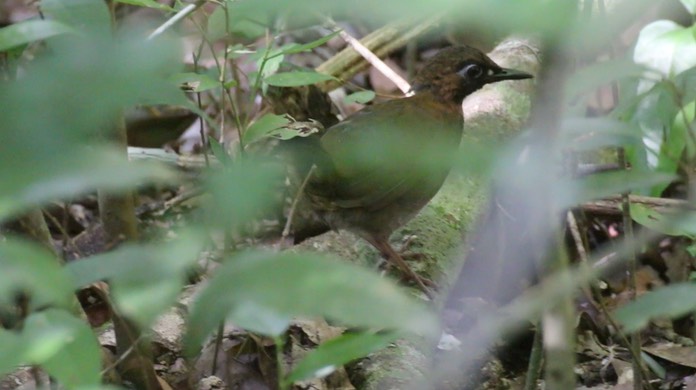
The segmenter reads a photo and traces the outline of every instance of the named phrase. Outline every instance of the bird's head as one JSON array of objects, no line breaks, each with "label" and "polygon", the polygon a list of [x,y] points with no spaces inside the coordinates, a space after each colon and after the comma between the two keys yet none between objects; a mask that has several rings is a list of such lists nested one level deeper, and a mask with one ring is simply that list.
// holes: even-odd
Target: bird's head
[{"label": "bird's head", "polygon": [[417,74],[413,82],[413,89],[416,93],[428,90],[438,98],[449,103],[460,104],[465,97],[487,84],[507,80],[515,80],[533,78],[531,74],[517,70],[503,68],[498,65],[482,52],[474,48],[466,46],[454,46],[442,50],[426,61],[422,68]]}]

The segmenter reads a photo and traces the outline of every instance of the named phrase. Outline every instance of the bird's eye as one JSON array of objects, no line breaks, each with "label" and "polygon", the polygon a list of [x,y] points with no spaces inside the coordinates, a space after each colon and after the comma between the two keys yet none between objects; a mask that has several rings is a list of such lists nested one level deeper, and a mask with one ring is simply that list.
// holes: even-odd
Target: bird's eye
[{"label": "bird's eye", "polygon": [[484,72],[482,67],[476,64],[470,64],[464,68],[462,73],[468,77],[474,79],[478,78],[482,76]]}]

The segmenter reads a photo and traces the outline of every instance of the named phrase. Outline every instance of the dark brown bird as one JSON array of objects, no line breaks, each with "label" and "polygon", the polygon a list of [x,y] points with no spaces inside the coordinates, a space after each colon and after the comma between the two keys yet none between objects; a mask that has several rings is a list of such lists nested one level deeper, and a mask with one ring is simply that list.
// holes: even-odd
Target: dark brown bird
[{"label": "dark brown bird", "polygon": [[417,275],[389,243],[389,238],[394,231],[415,216],[439,190],[451,168],[451,159],[456,155],[463,131],[462,100],[486,84],[506,80],[528,79],[533,76],[524,72],[501,68],[483,53],[471,47],[460,46],[444,49],[426,62],[413,81],[414,96],[369,106],[338,124],[329,128],[318,141],[320,149],[314,154],[316,170],[309,180],[306,193],[315,212],[331,229],[344,229],[354,232],[368,241],[388,260],[400,268],[404,276],[416,282],[420,288],[427,292],[426,285],[433,286],[431,281]]}]

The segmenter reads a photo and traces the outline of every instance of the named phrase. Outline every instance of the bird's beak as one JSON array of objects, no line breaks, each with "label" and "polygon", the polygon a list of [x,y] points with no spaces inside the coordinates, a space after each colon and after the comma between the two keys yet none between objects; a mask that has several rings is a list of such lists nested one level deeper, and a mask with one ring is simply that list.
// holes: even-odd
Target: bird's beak
[{"label": "bird's beak", "polygon": [[513,69],[503,68],[498,72],[491,74],[488,78],[488,83],[493,83],[506,80],[517,80],[533,78],[534,76],[526,72],[521,71]]}]

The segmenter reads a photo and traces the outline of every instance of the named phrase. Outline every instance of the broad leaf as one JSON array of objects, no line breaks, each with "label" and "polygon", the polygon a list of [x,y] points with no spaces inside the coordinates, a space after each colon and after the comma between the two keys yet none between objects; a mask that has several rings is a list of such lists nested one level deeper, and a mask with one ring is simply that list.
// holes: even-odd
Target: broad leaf
[{"label": "broad leaf", "polygon": [[74,288],[78,288],[99,280],[107,280],[112,284],[114,300],[122,313],[145,327],[174,302],[183,286],[187,273],[196,263],[203,241],[199,232],[182,233],[176,240],[163,244],[140,245],[136,244],[125,245],[111,252],[72,262],[67,265],[67,271],[72,275]]},{"label": "broad leaf", "polygon": [[87,36],[98,38],[106,38],[112,36],[111,23],[111,17],[106,2],[86,0],[41,0],[41,6],[42,12],[54,19],[83,32]]},{"label": "broad leaf", "polygon": [[32,42],[49,38],[57,35],[69,33],[75,33],[74,29],[60,22],[52,20],[31,20],[14,24],[0,29],[0,52]]},{"label": "broad leaf", "polygon": [[281,192],[284,185],[284,168],[276,162],[253,160],[237,159],[223,169],[216,172],[207,180],[206,184],[212,197],[206,208],[212,225],[233,230],[239,229],[254,218],[263,218],[266,211]]},{"label": "broad leaf", "polygon": [[365,356],[386,346],[395,340],[398,336],[395,332],[377,333],[359,333],[345,334],[321,344],[318,348],[311,352],[297,364],[287,379],[290,383],[316,377],[325,369],[340,366],[353,360]]},{"label": "broad leaf", "polygon": [[696,0],[680,0],[680,1],[685,8],[693,15],[696,15]]},{"label": "broad leaf", "polygon": [[679,236],[696,237],[696,213],[692,210],[675,210],[672,214],[662,213],[640,204],[631,204],[631,217],[638,223],[651,229],[668,235]]},{"label": "broad leaf", "polygon": [[180,73],[172,76],[172,81],[179,84],[183,84],[190,89],[195,92],[201,92],[212,89],[217,88],[221,86],[220,82],[214,79],[208,75],[190,72]]},{"label": "broad leaf", "polygon": [[373,100],[376,95],[374,91],[360,91],[351,94],[345,97],[344,101],[347,103],[356,103],[365,104]]},{"label": "broad leaf", "polygon": [[74,291],[68,275],[60,265],[58,260],[47,250],[34,243],[14,238],[8,238],[0,242],[0,289],[0,307],[9,307],[16,303],[12,301],[21,294],[27,297],[30,310],[48,306],[52,306],[68,308]]},{"label": "broad leaf", "polygon": [[289,121],[286,117],[269,113],[258,119],[250,125],[243,135],[243,141],[244,145],[248,145],[271,135],[275,131],[281,128],[289,123]]},{"label": "broad leaf", "polygon": [[679,284],[673,284],[645,294],[639,297],[634,301],[627,304],[616,310],[616,318],[623,326],[625,332],[632,333],[637,331],[646,326],[649,320],[655,318],[660,317],[675,318],[689,313],[696,309],[696,284],[690,283],[683,283]]},{"label": "broad leaf", "polygon": [[432,312],[420,303],[415,301],[393,283],[366,269],[314,253],[293,253],[245,252],[231,258],[228,262],[218,269],[208,285],[198,296],[192,308],[186,345],[189,352],[195,351],[201,344],[205,337],[225,319],[247,323],[248,307],[257,306],[276,313],[279,318],[287,316],[324,316],[346,325],[355,326],[395,329],[419,333],[432,333],[436,328],[437,322]]},{"label": "broad leaf", "polygon": [[135,5],[149,8],[167,11],[173,11],[174,9],[164,4],[159,3],[153,0],[115,0],[120,3]]},{"label": "broad leaf", "polygon": [[334,77],[320,73],[314,72],[293,72],[277,73],[265,78],[265,82],[270,85],[282,87],[291,87],[296,86],[309,85],[321,82],[335,79]]},{"label": "broad leaf", "polygon": [[21,352],[25,359],[25,363],[40,365],[61,384],[67,388],[74,388],[80,385],[99,385],[101,378],[101,350],[91,329],[84,321],[72,316],[66,312],[54,309],[49,309],[32,315],[27,318],[22,334],[25,342]]}]

